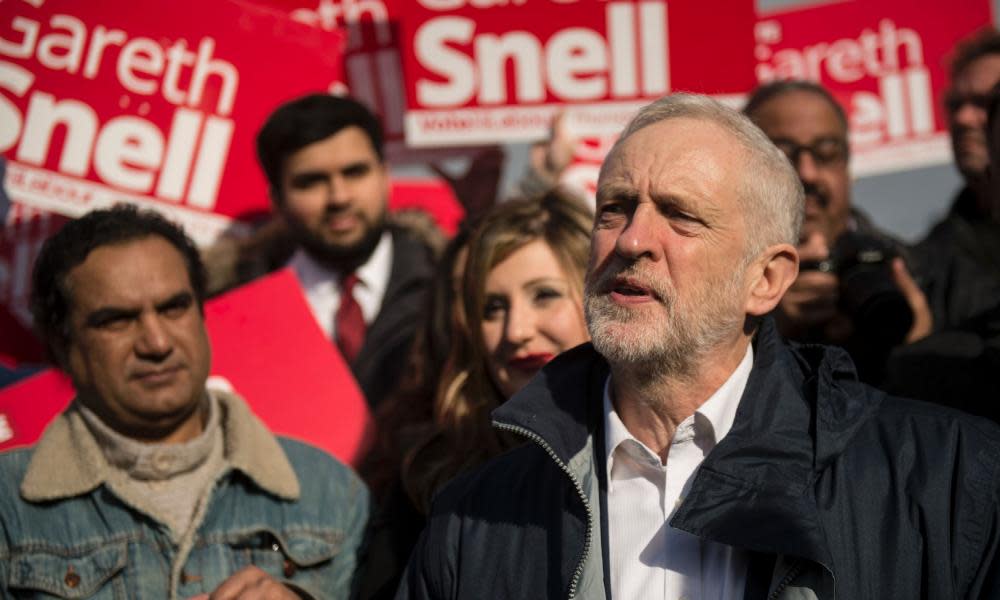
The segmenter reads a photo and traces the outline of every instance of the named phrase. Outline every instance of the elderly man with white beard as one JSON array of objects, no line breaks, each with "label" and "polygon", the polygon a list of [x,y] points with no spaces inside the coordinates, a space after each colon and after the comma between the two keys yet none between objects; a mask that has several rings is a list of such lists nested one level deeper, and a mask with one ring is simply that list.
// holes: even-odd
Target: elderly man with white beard
[{"label": "elderly man with white beard", "polygon": [[1000,593],[998,490],[1000,479],[1000,429],[975,417],[889,396],[858,382],[849,356],[832,346],[788,346],[769,317],[798,273],[797,242],[803,214],[803,189],[788,159],[745,117],[706,97],[678,93],[648,105],[628,125],[602,167],[585,293],[586,315],[592,342],[563,353],[492,417],[496,428],[523,436],[527,443],[453,482],[437,497],[429,524],[412,558],[397,598],[938,598],[993,597]]}]

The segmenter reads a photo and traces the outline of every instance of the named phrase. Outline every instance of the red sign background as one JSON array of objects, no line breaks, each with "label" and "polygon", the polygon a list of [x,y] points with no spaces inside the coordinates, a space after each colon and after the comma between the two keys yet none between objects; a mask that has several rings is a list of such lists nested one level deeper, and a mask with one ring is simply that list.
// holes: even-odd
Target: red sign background
[{"label": "red sign background", "polygon": [[341,76],[342,35],[302,25],[275,10],[233,0],[149,2],[114,0],[81,3],[68,0],[5,0],[0,6],[0,150],[9,161],[6,185],[12,200],[73,217],[120,200],[157,208],[183,224],[195,240],[206,244],[235,220],[268,210],[266,186],[254,159],[254,137],[267,116],[279,103],[306,92],[328,90]]},{"label": "red sign background", "polygon": [[753,86],[752,45],[753,1],[747,0],[725,3],[725,18],[720,18],[718,6],[694,0],[529,0],[517,3],[485,3],[459,0],[413,0],[402,11],[402,21],[407,101],[406,130],[407,142],[414,145],[468,144],[543,138],[555,113],[565,108],[573,130],[582,136],[616,132],[638,107],[671,91],[694,91],[713,94],[741,93]]},{"label": "red sign background", "polygon": [[945,4],[935,0],[851,0],[803,9],[786,10],[762,15],[755,28],[756,77],[762,83],[776,79],[813,79],[828,88],[848,110],[851,128],[852,172],[859,177],[951,161],[945,116],[942,109],[942,96],[948,84],[947,61],[956,43],[973,32],[992,23],[991,6],[987,0],[956,0]]}]

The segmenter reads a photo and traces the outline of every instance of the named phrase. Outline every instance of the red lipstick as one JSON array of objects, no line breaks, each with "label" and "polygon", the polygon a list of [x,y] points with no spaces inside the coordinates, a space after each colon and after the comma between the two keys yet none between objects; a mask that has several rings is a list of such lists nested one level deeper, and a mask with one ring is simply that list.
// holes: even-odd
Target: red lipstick
[{"label": "red lipstick", "polygon": [[555,355],[551,353],[544,352],[515,356],[508,361],[508,367],[521,371],[536,371],[540,369],[553,359]]}]

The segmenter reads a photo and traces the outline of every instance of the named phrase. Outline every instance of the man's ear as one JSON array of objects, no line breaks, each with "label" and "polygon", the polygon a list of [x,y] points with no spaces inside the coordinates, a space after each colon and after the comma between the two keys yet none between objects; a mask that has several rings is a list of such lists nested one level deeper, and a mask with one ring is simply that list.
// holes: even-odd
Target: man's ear
[{"label": "man's ear", "polygon": [[269,186],[268,190],[268,194],[272,207],[276,210],[282,208],[282,198],[281,193],[279,189],[273,186]]},{"label": "man's ear", "polygon": [[798,253],[795,247],[789,244],[784,243],[770,246],[763,251],[751,270],[754,279],[751,283],[750,292],[747,300],[746,313],[752,316],[763,316],[774,309],[798,275],[799,261]]},{"label": "man's ear", "polygon": [[69,362],[69,346],[70,342],[66,333],[53,334],[53,338],[46,341],[45,345],[49,360],[59,369],[68,374],[70,373]]}]

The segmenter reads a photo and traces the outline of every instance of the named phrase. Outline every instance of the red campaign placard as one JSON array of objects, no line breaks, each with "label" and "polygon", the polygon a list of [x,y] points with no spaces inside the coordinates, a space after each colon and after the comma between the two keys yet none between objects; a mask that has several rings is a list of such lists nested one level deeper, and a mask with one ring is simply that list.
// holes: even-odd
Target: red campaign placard
[{"label": "red campaign placard", "polygon": [[[346,364],[317,326],[306,304],[294,275],[286,270],[273,274],[206,302],[206,324],[212,344],[212,366],[209,387],[233,389],[246,399],[254,411],[274,432],[294,437],[320,447],[349,464],[356,464],[362,457],[371,436],[371,420],[365,400]],[[50,420],[69,403],[73,395],[72,385],[61,372],[50,369],[0,391],[0,450],[34,443]]]},{"label": "red campaign placard", "polygon": [[694,0],[529,0],[513,3],[454,0],[415,0],[405,5],[401,20],[408,109],[405,122],[407,143],[417,146],[486,143],[543,138],[555,113],[565,109],[572,128],[578,135],[602,135],[617,132],[637,108],[672,91],[692,91],[717,95],[743,93],[753,86],[752,62],[754,9],[753,0],[726,2],[722,16],[718,5]]},{"label": "red campaign placard", "polygon": [[342,56],[343,66],[343,79],[334,91],[348,93],[382,117],[387,156],[393,158],[402,153],[404,136],[402,119],[405,108],[402,85],[402,70],[398,40],[398,0],[267,0],[266,3],[286,13],[295,21],[328,32],[340,31],[344,34],[345,42]]},{"label": "red campaign placard", "polygon": [[181,223],[198,243],[207,243],[236,220],[269,210],[266,183],[255,161],[254,137],[268,114],[282,102],[304,93],[329,90],[341,78],[343,35],[296,23],[279,11],[234,0],[182,0],[77,2],[70,0],[3,0],[0,4],[0,151],[9,160],[5,185],[12,200],[72,217],[121,200],[159,209]]},{"label": "red campaign placard", "polygon": [[948,61],[957,42],[993,21],[989,0],[960,0],[944,3],[934,0],[853,0],[802,9],[787,10],[761,15],[755,29],[756,76],[761,83],[786,78],[815,80],[829,89],[847,109],[851,123],[852,173],[859,177],[950,162],[951,155],[942,100],[948,84]]},{"label": "red campaign placard", "polygon": [[465,211],[449,184],[439,179],[402,178],[392,180],[392,189],[389,205],[390,211],[421,210],[430,215],[446,236],[452,236],[457,232],[458,228],[465,216]]},{"label": "red campaign placard", "polygon": [[618,135],[610,135],[606,136],[580,139],[577,145],[570,164],[561,175],[560,180],[561,185],[577,193],[590,202],[592,208],[596,206],[596,197],[597,183],[601,165],[617,139]]},{"label": "red campaign placard", "polygon": [[414,148],[406,144],[404,132],[405,94],[399,31],[400,7],[406,0],[256,0],[285,12],[295,21],[327,31],[341,31],[346,39],[343,57],[343,70],[344,80],[332,89],[337,93],[348,94],[366,105],[382,119],[385,155],[391,164],[421,164],[469,154],[474,149],[467,147]]},{"label": "red campaign placard", "polygon": [[60,228],[68,218],[33,208],[15,202],[10,205],[6,220],[0,227],[0,361],[10,367],[23,363],[39,364],[44,359],[41,347],[31,332],[31,319],[29,304],[31,269],[43,242]]}]

